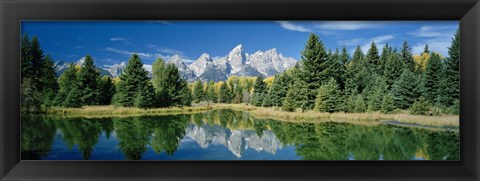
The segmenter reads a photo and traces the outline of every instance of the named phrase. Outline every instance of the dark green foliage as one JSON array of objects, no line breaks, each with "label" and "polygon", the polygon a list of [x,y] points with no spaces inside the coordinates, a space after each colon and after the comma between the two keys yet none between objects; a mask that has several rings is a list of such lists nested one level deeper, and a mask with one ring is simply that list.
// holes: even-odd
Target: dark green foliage
[{"label": "dark green foliage", "polygon": [[99,88],[100,78],[100,74],[96,69],[94,62],[90,55],[87,55],[83,64],[80,69],[78,76],[78,79],[79,89],[81,93],[81,97],[80,101],[82,105],[98,105],[100,101],[100,93]]},{"label": "dark green foliage", "polygon": [[380,55],[379,69],[377,73],[381,75],[384,75],[385,67],[386,63],[391,55],[394,53],[392,47],[387,44],[383,47],[381,57]]},{"label": "dark green foliage", "polygon": [[404,65],[401,56],[397,53],[395,52],[390,53],[390,54],[386,60],[384,67],[384,70],[383,74],[386,82],[390,90],[395,80],[397,80],[400,76],[403,71],[404,67]]},{"label": "dark green foliage", "polygon": [[45,56],[40,46],[40,43],[37,37],[35,36],[30,40],[26,34],[22,36],[21,47],[21,83],[28,79],[28,83],[20,87],[23,88],[30,89],[23,91],[22,96],[26,100],[30,100],[21,105],[27,107],[20,110],[25,111],[41,111],[38,105],[27,105],[30,104],[35,104],[39,103],[41,108],[42,105],[47,107],[52,106],[56,94],[58,90],[58,84],[55,75],[55,64],[50,56]]},{"label": "dark green foliage", "polygon": [[193,85],[193,93],[192,98],[193,96],[193,102],[198,103],[203,100],[204,100],[205,94],[203,87],[203,82],[200,80],[196,81]]},{"label": "dark green foliage", "polygon": [[230,103],[230,102],[232,98],[231,92],[230,91],[226,83],[223,83],[220,87],[218,99],[218,102],[223,103]]},{"label": "dark green foliage", "polygon": [[276,75],[270,91],[268,95],[269,99],[271,99],[272,105],[272,106],[281,107],[283,106],[283,103],[287,95],[288,88],[292,82],[292,79],[288,74],[285,73]]},{"label": "dark green foliage", "polygon": [[[333,53],[329,52],[328,58],[326,62],[325,61],[326,66],[325,71],[324,69],[323,74],[335,79],[338,84],[340,89],[343,90],[343,89],[345,85],[344,79],[345,67],[343,66],[341,58],[337,48],[337,50]],[[325,83],[324,81],[322,84]]]},{"label": "dark green foliage", "polygon": [[363,97],[361,94],[358,94],[355,99],[355,106],[353,112],[357,112],[357,113],[361,112],[365,112],[367,109],[364,98]]},{"label": "dark green foliage", "polygon": [[423,54],[424,53],[430,54],[430,52],[428,44],[426,44],[424,48]]},{"label": "dark green foliage", "polygon": [[411,51],[412,51],[410,46],[409,46],[407,41],[404,41],[402,45],[402,47],[400,51],[402,59],[403,59],[404,67],[409,69],[410,71],[414,72],[415,70],[415,62],[413,61],[413,57]]},{"label": "dark green foliage", "polygon": [[63,107],[73,107],[71,108],[81,107],[82,105],[81,101],[82,95],[81,90],[77,87],[79,86],[72,86],[70,90],[66,96],[66,97],[62,104]]},{"label": "dark green foliage", "polygon": [[191,104],[192,98],[191,92],[186,81],[181,78],[177,67],[173,64],[166,64],[163,60],[159,58],[153,63],[152,68],[152,82],[157,94],[158,99],[157,101],[160,107],[177,106],[187,106]]},{"label": "dark green foliage", "polygon": [[41,109],[41,94],[37,91],[30,78],[25,78],[22,83],[21,86],[21,106],[22,112],[39,112]]},{"label": "dark green foliage", "polygon": [[392,91],[394,95],[395,105],[397,107],[402,109],[406,109],[410,107],[415,101],[417,98],[421,96],[420,93],[416,92],[418,89],[417,85],[418,86],[415,75],[408,69],[405,69],[402,73],[400,77],[394,84],[392,88]]},{"label": "dark green foliage", "polygon": [[329,112],[331,113],[340,110],[341,100],[341,95],[340,91],[339,86],[334,78],[331,78],[327,83],[320,86],[316,99],[315,105],[315,109],[321,112]]},{"label": "dark green foliage", "polygon": [[[59,83],[59,90],[52,105],[68,107],[71,105],[76,106],[75,103],[67,103],[67,97],[69,94],[70,96],[70,100],[68,100],[69,101],[74,101],[78,103],[80,103],[80,97],[76,100],[71,100],[74,98],[76,98],[77,94],[80,94],[78,88],[77,73],[77,69],[75,68],[75,64],[71,63],[68,69],[64,71],[64,73],[60,76],[58,81]],[[71,92],[72,90],[77,91],[70,95],[70,91]]]},{"label": "dark green foliage", "polygon": [[[306,44],[304,49],[301,53],[301,59],[299,63],[298,78],[299,79],[294,81],[301,81],[301,84],[304,84],[308,90],[318,90],[322,83],[324,83],[328,80],[330,71],[326,71],[327,65],[324,63],[328,61],[328,56],[325,50],[323,42],[319,40],[318,36],[314,34],[311,34]],[[316,91],[301,91],[297,94],[306,94],[300,96],[305,98],[299,103],[303,110],[313,109],[316,96]]]},{"label": "dark green foliage", "polygon": [[43,99],[42,103],[46,106],[51,106],[56,94],[58,90],[58,81],[57,83],[55,68],[56,68],[55,64],[52,59],[48,54],[43,61],[42,67],[40,71],[41,72],[41,76],[39,78],[40,83],[42,86],[41,91]]},{"label": "dark green foliage", "polygon": [[422,97],[421,97],[411,106],[410,111],[410,113],[416,115],[426,115],[428,113],[429,109],[429,107],[427,101]]},{"label": "dark green foliage", "polygon": [[116,93],[113,98],[113,104],[120,106],[130,107],[134,106],[134,101],[139,92],[147,83],[149,81],[148,74],[143,68],[143,64],[137,54],[133,54],[123,72],[120,76],[120,81],[117,87]]},{"label": "dark green foliage", "polygon": [[389,93],[383,96],[381,107],[381,112],[384,113],[390,113],[396,109],[395,102],[394,103],[394,98],[393,94]]},{"label": "dark green foliage", "polygon": [[461,31],[457,30],[452,41],[448,51],[448,58],[446,58],[445,63],[445,83],[444,87],[445,91],[444,95],[446,100],[445,101],[445,106],[451,106],[455,104],[459,99],[459,79],[460,77],[459,72],[460,50],[460,32]]},{"label": "dark green foliage", "polygon": [[255,106],[261,106],[263,102],[263,100],[266,96],[267,88],[266,89],[266,84],[263,80],[263,78],[262,76],[258,76],[253,86],[253,93],[252,97],[251,104]]},{"label": "dark green foliage", "polygon": [[110,105],[112,100],[112,98],[115,93],[115,86],[112,80],[113,79],[108,76],[104,76],[101,80],[99,86],[99,93],[100,91],[99,98],[99,104],[102,105]]},{"label": "dark green foliage", "polygon": [[378,76],[377,76],[374,81],[373,85],[366,91],[367,98],[367,102],[368,106],[367,107],[369,111],[380,111],[381,109],[382,104],[382,100],[384,96],[387,92],[387,85],[385,81],[382,77]]},{"label": "dark green foliage", "polygon": [[430,58],[426,66],[425,77],[425,91],[424,93],[426,101],[430,103],[437,103],[438,96],[442,96],[441,93],[442,89],[441,84],[443,73],[442,63],[439,55],[435,53],[433,53]]},{"label": "dark green foliage", "polygon": [[376,74],[381,74],[380,65],[380,59],[379,55],[378,50],[374,41],[372,41],[369,49],[365,57],[365,60],[367,64],[368,68],[374,72],[378,73]]},{"label": "dark green foliage", "polygon": [[211,81],[207,84],[206,96],[206,100],[212,102],[216,103],[218,100],[217,93],[216,95],[214,86],[215,82],[213,80],[209,80]]},{"label": "dark green foliage", "polygon": [[135,97],[134,104],[135,107],[144,108],[152,108],[156,106],[157,96],[156,98],[155,90],[151,82],[147,82],[144,86],[139,89]]}]

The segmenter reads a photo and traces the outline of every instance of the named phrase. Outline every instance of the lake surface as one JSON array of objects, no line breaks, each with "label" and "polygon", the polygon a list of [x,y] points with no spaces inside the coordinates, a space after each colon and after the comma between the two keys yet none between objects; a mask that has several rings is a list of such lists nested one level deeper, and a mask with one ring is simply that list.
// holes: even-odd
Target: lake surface
[{"label": "lake surface", "polygon": [[67,118],[31,115],[22,117],[22,129],[21,156],[23,160],[459,160],[459,133],[452,131],[436,131],[419,128],[400,127],[393,125],[365,126],[342,123],[290,123],[266,119],[257,119],[244,112],[228,110],[216,110],[202,113],[179,115],[131,117],[117,118]]}]

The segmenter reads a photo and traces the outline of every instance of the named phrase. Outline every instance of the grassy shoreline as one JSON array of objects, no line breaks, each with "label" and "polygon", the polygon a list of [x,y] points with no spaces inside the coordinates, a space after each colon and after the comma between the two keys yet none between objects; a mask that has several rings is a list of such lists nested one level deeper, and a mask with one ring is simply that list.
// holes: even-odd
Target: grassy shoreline
[{"label": "grassy shoreline", "polygon": [[337,122],[343,122],[368,125],[376,125],[391,121],[428,126],[445,127],[459,127],[459,115],[453,115],[430,116],[414,115],[410,115],[405,111],[393,114],[385,114],[377,112],[355,113],[345,113],[341,112],[335,113],[330,113],[310,111],[302,113],[301,111],[289,112],[282,111],[277,108],[272,108],[256,107],[244,104],[211,104],[209,105],[201,105],[190,107],[175,107],[165,108],[145,109],[109,106],[85,106],[81,108],[66,108],[54,107],[47,110],[47,115],[52,115],[72,117],[124,117],[131,116],[154,115],[177,114],[183,114],[196,113],[218,109],[229,109],[248,112],[253,116],[257,118],[274,119],[291,122],[326,122],[330,121]]}]

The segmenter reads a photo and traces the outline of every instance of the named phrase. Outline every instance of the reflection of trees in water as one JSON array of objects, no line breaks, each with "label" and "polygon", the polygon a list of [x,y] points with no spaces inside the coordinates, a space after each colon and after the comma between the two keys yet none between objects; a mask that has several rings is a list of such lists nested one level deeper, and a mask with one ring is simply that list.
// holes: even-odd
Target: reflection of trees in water
[{"label": "reflection of trees in water", "polygon": [[459,137],[457,133],[443,131],[439,132],[414,128],[404,128],[387,125],[375,126],[362,126],[340,123],[308,124],[310,123],[295,124],[270,121],[269,123],[276,136],[285,144],[290,144],[295,145],[297,154],[302,156],[305,160],[345,160],[351,158],[358,160],[377,160],[381,158],[385,160],[409,160],[413,158],[419,150],[428,156],[432,160],[457,160],[459,157]]},{"label": "reflection of trees in water", "polygon": [[67,144],[69,150],[71,150],[76,144],[82,155],[82,159],[86,160],[90,159],[91,154],[95,145],[97,144],[99,136],[102,131],[102,127],[111,127],[111,120],[103,118],[104,119],[97,119],[75,118],[71,118],[67,119],[61,119],[53,120],[56,126],[63,134],[63,142]]},{"label": "reflection of trees in water", "polygon": [[162,119],[154,122],[154,128],[153,135],[151,141],[151,145],[153,150],[158,154],[164,150],[168,155],[172,155],[177,149],[179,145],[179,143],[183,138],[185,134],[185,129],[188,123],[189,116],[183,115],[176,116],[163,116]]},{"label": "reflection of trees in water", "polygon": [[21,159],[28,160],[36,160],[46,156],[50,151],[52,142],[54,138],[56,129],[52,122],[47,121],[47,120],[40,116],[26,115],[28,116],[22,116],[21,133],[22,133],[21,138]]},{"label": "reflection of trees in water", "polygon": [[[253,132],[260,138],[264,137],[265,131],[269,132],[268,139],[253,139],[257,141],[267,141],[267,143],[251,143],[252,145],[264,147],[268,146],[272,147],[271,151],[275,152],[277,146],[267,144],[295,145],[296,154],[307,160],[344,160],[352,158],[358,160],[377,160],[381,158],[388,160],[409,160],[416,156],[434,160],[459,160],[459,134],[443,131],[433,131],[422,129],[397,127],[389,125],[375,126],[361,126],[342,123],[324,123],[320,124],[306,123],[290,123],[271,120],[258,120],[248,115],[248,113],[228,110],[218,110],[199,114],[125,118],[104,118],[98,119],[76,118],[53,118],[34,116],[22,117],[22,159],[40,159],[48,154],[57,129],[63,133],[63,140],[71,150],[77,144],[83,159],[89,159],[101,133],[105,132],[107,139],[115,132],[119,143],[118,147],[127,159],[134,160],[141,159],[142,155],[147,149],[148,143],[157,155],[164,151],[170,156],[178,149],[180,141],[186,136],[186,129],[190,123],[199,127],[206,127],[219,126],[219,129],[206,129],[202,131],[213,131],[224,130],[223,134],[208,133],[205,135],[225,135],[225,142],[233,130]],[[250,133],[242,136],[252,137]],[[268,142],[279,139],[277,142]]]},{"label": "reflection of trees in water", "polygon": [[119,142],[119,149],[123,152],[126,159],[133,160],[137,160],[141,159],[142,154],[147,150],[147,145],[149,141],[149,136],[152,130],[151,122],[142,117],[137,117],[133,118],[114,118],[113,120],[115,128],[116,136]]}]

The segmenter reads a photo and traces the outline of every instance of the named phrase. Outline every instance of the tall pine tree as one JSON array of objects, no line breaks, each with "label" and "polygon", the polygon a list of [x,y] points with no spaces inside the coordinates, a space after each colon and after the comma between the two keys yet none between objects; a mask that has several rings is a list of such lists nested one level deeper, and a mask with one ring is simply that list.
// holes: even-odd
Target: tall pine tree
[{"label": "tall pine tree", "polygon": [[100,101],[100,89],[99,84],[101,80],[100,79],[100,73],[97,71],[92,58],[90,55],[87,55],[84,62],[81,67],[80,70],[78,77],[79,90],[81,93],[81,98],[79,101],[84,105],[98,105]]},{"label": "tall pine tree", "polygon": [[136,97],[140,91],[144,88],[149,80],[147,71],[143,68],[143,64],[137,54],[133,54],[123,72],[120,76],[120,81],[117,88],[116,93],[113,98],[113,101],[115,105],[130,107],[134,106],[134,102]]}]

